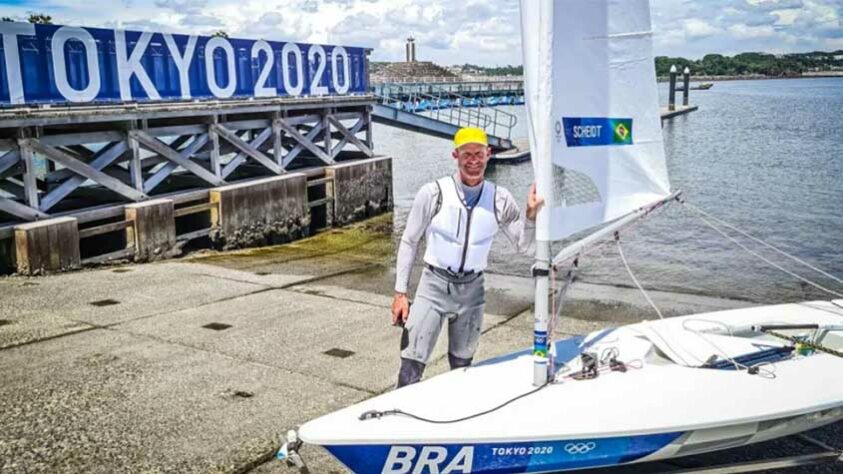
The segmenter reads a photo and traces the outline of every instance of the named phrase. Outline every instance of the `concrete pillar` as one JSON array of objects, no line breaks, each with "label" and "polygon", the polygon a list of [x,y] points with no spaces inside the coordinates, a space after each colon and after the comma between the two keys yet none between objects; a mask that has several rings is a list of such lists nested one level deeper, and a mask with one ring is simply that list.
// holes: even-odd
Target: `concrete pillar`
[{"label": "concrete pillar", "polygon": [[671,112],[675,110],[675,96],[677,69],[675,65],[672,65],[670,69],[669,78],[669,99],[668,108]]},{"label": "concrete pillar", "polygon": [[393,207],[392,157],[376,157],[368,159],[352,161],[331,166],[326,169],[326,177],[333,178],[334,186],[334,208],[333,223],[338,227],[376,215],[391,211]]},{"label": "concrete pillar", "polygon": [[217,246],[227,249],[266,245],[287,242],[309,234],[310,216],[307,193],[306,175],[299,173],[292,173],[279,176],[216,188],[210,190],[210,201],[218,205],[211,210],[211,222],[212,230],[210,236]]},{"label": "concrete pillar", "polygon": [[174,210],[174,201],[167,199],[157,199],[126,205],[124,211],[126,220],[132,221],[132,225],[127,227],[126,232],[127,246],[134,247],[135,253],[134,257],[135,261],[151,261],[171,257],[176,243],[176,236]]},{"label": "concrete pillar", "polygon": [[78,225],[76,218],[62,217],[14,226],[15,248],[15,259],[17,272],[26,275],[35,275],[81,268]]}]

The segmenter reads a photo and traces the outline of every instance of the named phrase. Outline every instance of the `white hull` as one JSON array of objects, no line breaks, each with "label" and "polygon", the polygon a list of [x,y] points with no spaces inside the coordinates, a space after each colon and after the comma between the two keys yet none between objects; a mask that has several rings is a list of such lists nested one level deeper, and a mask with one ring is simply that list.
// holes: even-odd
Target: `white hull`
[{"label": "white hull", "polygon": [[[460,418],[492,408],[534,389],[532,382],[532,357],[529,352],[500,357],[470,368],[453,371],[354,405],[303,425],[298,433],[304,442],[324,446],[355,472],[539,472],[650,461],[729,448],[794,434],[843,419],[843,358],[821,352],[805,355],[790,353],[753,376],[742,370],[696,367],[722,351],[732,358],[792,345],[786,341],[746,330],[729,337],[722,325],[740,329],[761,324],[843,325],[843,308],[828,302],[813,302],[724,311],[636,324],[557,342],[557,358],[568,366],[557,374],[558,382],[485,415],[457,423],[433,424],[398,414],[360,421],[363,412],[397,409],[426,418],[441,420]],[[564,375],[580,371],[580,352],[602,353],[615,348],[618,360],[633,367],[624,372],[606,370],[591,380],[574,380]],[[843,350],[843,331],[829,332],[820,343]]]}]

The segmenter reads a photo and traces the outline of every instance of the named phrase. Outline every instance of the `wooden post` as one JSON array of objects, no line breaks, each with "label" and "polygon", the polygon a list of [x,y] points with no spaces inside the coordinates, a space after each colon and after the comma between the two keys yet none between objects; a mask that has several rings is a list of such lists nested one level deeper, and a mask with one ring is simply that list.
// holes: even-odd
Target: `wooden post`
[{"label": "wooden post", "polygon": [[32,208],[39,209],[39,201],[36,172],[34,165],[34,154],[31,148],[27,147],[24,139],[29,137],[29,131],[22,128],[19,132],[18,146],[24,173],[24,191],[27,205]]},{"label": "wooden post", "polygon": [[131,154],[129,165],[130,176],[133,187],[138,191],[143,192],[144,190],[144,182],[141,164],[140,145],[131,132],[137,130],[137,124],[133,119],[129,126],[129,133],[127,133],[127,144]]},{"label": "wooden post", "polygon": [[366,130],[366,144],[369,149],[373,149],[372,123],[372,106],[367,106],[365,114],[366,126],[365,124]]},{"label": "wooden post", "polygon": [[332,153],[331,124],[329,120],[329,116],[331,115],[331,109],[325,109],[322,116],[323,132],[324,149],[326,156],[330,157]]},{"label": "wooden post", "polygon": [[672,65],[670,70],[669,79],[669,101],[668,108],[671,112],[675,110],[675,101],[676,83],[677,69],[675,65]]},{"label": "wooden post", "polygon": [[130,204],[125,207],[125,219],[133,223],[126,228],[126,236],[127,246],[135,248],[134,257],[136,261],[149,261],[169,257],[176,243],[176,236],[174,212],[174,204],[172,200],[166,199],[156,199],[140,203]]},{"label": "wooden post", "polygon": [[211,124],[208,131],[211,144],[210,154],[211,174],[212,172],[216,178],[221,178],[220,156],[219,137],[214,125],[218,124],[218,116],[214,115],[211,120]]},{"label": "wooden post", "polygon": [[279,122],[281,119],[280,113],[276,111],[273,115],[272,125],[273,141],[273,158],[278,165],[283,171],[283,154],[282,139],[283,135]]},{"label": "wooden post", "polygon": [[14,226],[16,263],[18,273],[26,275],[35,275],[51,272],[78,269],[81,265],[77,219],[69,217],[62,217]]},{"label": "wooden post", "polygon": [[683,81],[684,85],[683,94],[683,105],[687,107],[689,104],[690,77],[690,69],[686,66],[683,72]]}]

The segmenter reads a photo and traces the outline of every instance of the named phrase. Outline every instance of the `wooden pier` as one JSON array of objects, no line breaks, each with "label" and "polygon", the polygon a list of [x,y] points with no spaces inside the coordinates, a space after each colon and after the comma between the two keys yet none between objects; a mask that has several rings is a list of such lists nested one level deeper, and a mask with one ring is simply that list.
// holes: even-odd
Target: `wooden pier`
[{"label": "wooden pier", "polygon": [[345,223],[392,209],[391,158],[374,154],[371,127],[372,96],[335,96],[318,98],[284,98],[86,106],[13,108],[0,112],[0,273],[37,274],[78,268],[83,265],[123,259],[146,261],[177,255],[186,244],[198,240],[223,249],[275,243],[296,239],[337,222]]}]

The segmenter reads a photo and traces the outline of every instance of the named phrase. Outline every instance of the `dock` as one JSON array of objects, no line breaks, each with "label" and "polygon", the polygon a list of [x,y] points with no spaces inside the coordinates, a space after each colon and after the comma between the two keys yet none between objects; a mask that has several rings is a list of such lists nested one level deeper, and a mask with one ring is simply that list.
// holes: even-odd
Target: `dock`
[{"label": "dock", "polygon": [[693,106],[677,105],[674,110],[670,110],[669,107],[662,107],[660,111],[661,119],[664,120],[671,119],[680,116],[685,115],[698,110],[700,108],[697,106]]}]

